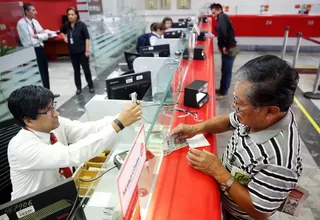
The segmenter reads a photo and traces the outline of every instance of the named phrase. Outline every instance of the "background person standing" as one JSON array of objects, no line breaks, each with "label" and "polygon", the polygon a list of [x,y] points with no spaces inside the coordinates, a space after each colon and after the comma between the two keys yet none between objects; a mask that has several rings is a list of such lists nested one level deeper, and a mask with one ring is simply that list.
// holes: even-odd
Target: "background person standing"
[{"label": "background person standing", "polygon": [[[36,19],[37,12],[34,6],[30,3],[26,3],[22,6],[26,17],[20,19],[17,24],[17,30],[20,38],[21,44],[25,47],[34,47],[37,59],[37,61],[43,85],[45,88],[50,89],[49,75],[48,66],[48,59],[44,49],[43,41],[48,40],[49,36],[43,29],[40,24]],[[55,99],[61,95],[54,95]]]},{"label": "background person standing", "polygon": [[232,70],[235,58],[239,51],[236,40],[235,39],[235,35],[233,27],[227,14],[224,13],[221,4],[213,3],[210,7],[212,14],[217,21],[216,27],[216,31],[218,40],[218,45],[220,50],[222,54],[222,65],[221,70],[222,74],[220,84],[220,89],[216,90],[216,98],[221,99],[226,97],[231,84],[232,76]]},{"label": "background person standing", "polygon": [[75,82],[77,89],[76,93],[77,95],[81,94],[82,90],[81,80],[80,65],[82,66],[89,89],[90,93],[94,93],[94,90],[92,78],[89,62],[90,50],[90,38],[88,30],[85,23],[79,20],[79,14],[76,8],[71,7],[67,9],[68,20],[61,29],[61,33],[65,41],[68,45],[71,60],[74,70],[74,74]]}]

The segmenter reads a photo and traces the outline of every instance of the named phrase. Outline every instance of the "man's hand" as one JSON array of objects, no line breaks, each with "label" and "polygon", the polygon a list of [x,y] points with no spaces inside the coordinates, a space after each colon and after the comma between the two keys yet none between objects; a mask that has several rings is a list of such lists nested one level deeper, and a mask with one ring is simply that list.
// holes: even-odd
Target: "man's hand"
[{"label": "man's hand", "polygon": [[219,183],[225,182],[229,179],[231,178],[231,174],[225,169],[220,160],[217,156],[205,150],[199,150],[191,148],[190,148],[188,153],[187,155],[187,159],[190,165],[195,169],[215,178]]},{"label": "man's hand", "polygon": [[228,51],[227,51],[226,47],[224,47],[222,48],[222,52],[224,55],[228,55]]},{"label": "man's hand", "polygon": [[32,35],[32,36],[34,39],[38,39],[38,35],[34,34],[36,35]]},{"label": "man's hand", "polygon": [[68,43],[68,39],[65,35],[64,39],[65,43]]},{"label": "man's hand", "polygon": [[181,134],[177,139],[178,141],[182,141],[186,139],[194,137],[198,132],[195,126],[194,125],[180,124],[172,130],[171,135],[177,134]]},{"label": "man's hand", "polygon": [[139,101],[136,102],[138,103],[131,103],[128,105],[126,107],[120,114],[118,118],[118,120],[122,123],[124,127],[126,127],[132,124],[137,121],[141,120],[142,116],[142,111],[141,106]]},{"label": "man's hand", "polygon": [[85,55],[87,57],[91,56],[90,55],[90,50],[86,50]]}]

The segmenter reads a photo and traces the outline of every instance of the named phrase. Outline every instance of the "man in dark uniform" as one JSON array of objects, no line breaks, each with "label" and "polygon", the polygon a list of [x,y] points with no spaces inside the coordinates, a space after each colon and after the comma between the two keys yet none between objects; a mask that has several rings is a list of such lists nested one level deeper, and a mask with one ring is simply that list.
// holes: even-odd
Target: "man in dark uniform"
[{"label": "man in dark uniform", "polygon": [[217,34],[219,50],[221,51],[222,55],[221,60],[222,58],[222,65],[221,69],[222,75],[220,83],[220,89],[216,89],[216,98],[221,99],[227,96],[228,90],[230,86],[232,78],[232,70],[234,61],[236,56],[230,55],[229,49],[237,47],[237,43],[235,39],[235,35],[233,27],[227,14],[224,13],[221,4],[212,3],[210,7],[213,17],[217,20],[216,29],[216,34]]}]

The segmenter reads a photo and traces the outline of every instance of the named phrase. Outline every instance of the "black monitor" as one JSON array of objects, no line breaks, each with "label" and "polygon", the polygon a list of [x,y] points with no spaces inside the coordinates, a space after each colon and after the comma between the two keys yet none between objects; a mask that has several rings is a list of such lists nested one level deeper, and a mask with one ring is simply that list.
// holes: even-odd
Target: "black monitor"
[{"label": "black monitor", "polygon": [[139,54],[134,53],[124,52],[125,58],[126,61],[128,65],[128,69],[131,70],[133,70],[133,63],[136,58],[140,56]]},{"label": "black monitor", "polygon": [[[108,96],[108,99],[110,99],[131,100],[130,94],[134,92],[138,93],[137,94],[137,98],[140,100],[144,98],[150,87],[150,91],[151,89],[151,74],[150,70],[145,72],[135,73],[126,75],[122,75],[118,77],[106,80],[106,88]],[[150,94],[151,94],[152,97],[152,91]]]},{"label": "black monitor", "polygon": [[131,69],[127,71],[126,71],[121,74],[121,77],[123,75],[127,75],[135,73],[136,72],[132,69]]},{"label": "black monitor", "polygon": [[[74,180],[71,178],[67,178],[69,179],[62,180],[55,184],[27,195],[2,205],[0,205],[0,217],[5,216],[1,219],[17,220],[15,219],[36,219],[57,220],[55,219],[63,220],[67,219],[77,197],[77,191]],[[85,215],[81,206],[76,213],[75,219],[86,219]]]},{"label": "black monitor", "polygon": [[171,29],[172,28],[188,28],[188,23],[186,22],[173,22],[172,25]]},{"label": "black monitor", "polygon": [[192,20],[189,16],[188,18],[180,18],[177,20],[181,23],[182,22],[190,22]]},{"label": "black monitor", "polygon": [[164,33],[164,38],[176,38],[178,39],[182,37],[183,38],[185,37],[185,33],[184,32],[180,30],[175,30],[177,31],[168,31]]},{"label": "black monitor", "polygon": [[170,55],[170,45],[168,44],[162,44],[164,45],[147,46],[140,47],[140,56],[143,57],[169,57]]}]

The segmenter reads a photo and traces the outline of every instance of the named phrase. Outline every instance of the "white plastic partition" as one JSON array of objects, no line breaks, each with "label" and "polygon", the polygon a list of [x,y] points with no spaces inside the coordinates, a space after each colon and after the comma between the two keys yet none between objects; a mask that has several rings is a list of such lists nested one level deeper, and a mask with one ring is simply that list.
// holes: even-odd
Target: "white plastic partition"
[{"label": "white plastic partition", "polygon": [[155,45],[160,45],[169,44],[170,48],[170,56],[173,57],[175,56],[175,53],[178,47],[178,46],[180,39],[157,39],[157,42],[156,40]]},{"label": "white plastic partition", "polygon": [[157,89],[157,75],[162,66],[163,66],[168,58],[156,57],[138,57],[138,58],[134,60],[133,65],[134,70],[136,73],[139,72],[149,71],[151,72],[152,90],[152,95],[154,95],[158,92]]}]

